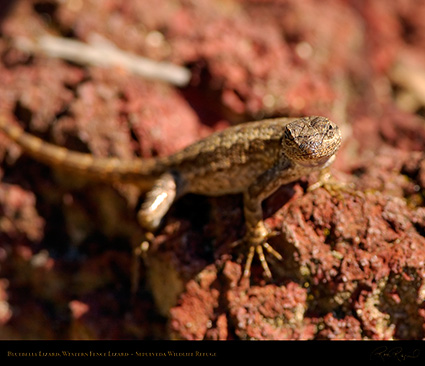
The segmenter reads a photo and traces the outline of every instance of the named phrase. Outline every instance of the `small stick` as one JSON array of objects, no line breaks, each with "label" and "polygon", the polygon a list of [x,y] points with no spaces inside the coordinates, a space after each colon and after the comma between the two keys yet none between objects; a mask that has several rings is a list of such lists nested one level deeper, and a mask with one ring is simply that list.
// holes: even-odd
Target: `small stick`
[{"label": "small stick", "polygon": [[94,42],[89,44],[74,40],[48,35],[44,35],[33,41],[28,38],[19,37],[15,41],[15,46],[27,52],[41,52],[51,57],[65,59],[79,64],[109,67],[114,66],[122,67],[135,74],[151,79],[161,80],[177,86],[183,86],[187,85],[192,75],[188,69],[166,62],[158,62],[129,53],[118,48],[110,42],[103,39],[100,43],[98,36]]}]

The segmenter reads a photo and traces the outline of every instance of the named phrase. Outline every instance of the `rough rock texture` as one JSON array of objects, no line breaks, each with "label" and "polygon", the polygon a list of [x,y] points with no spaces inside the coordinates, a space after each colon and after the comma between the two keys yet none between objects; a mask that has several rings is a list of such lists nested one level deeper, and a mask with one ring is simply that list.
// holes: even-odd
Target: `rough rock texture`
[{"label": "rough rock texture", "polygon": [[[240,281],[244,251],[231,246],[244,232],[241,199],[237,196],[213,198],[186,196],[173,207],[139,267],[131,252],[142,238],[135,216],[140,197],[134,189],[119,185],[111,187],[52,170],[21,155],[19,149],[0,134],[0,339],[425,339],[425,153],[425,48],[425,3],[408,1],[298,0],[206,0],[108,1],[21,0],[0,5],[0,112],[18,120],[27,130],[51,142],[98,156],[143,157],[169,154],[206,135],[228,125],[270,116],[327,115],[341,126],[345,141],[333,167],[333,180],[343,184],[339,190],[306,190],[318,177],[309,177],[281,189],[263,203],[266,225],[277,234],[269,241],[283,256],[283,262],[270,261],[274,282],[265,283],[258,261],[254,261],[251,282]],[[189,85],[181,88],[136,76],[121,67],[106,68],[71,63],[39,53],[30,53],[16,47],[17,41],[49,34],[85,41],[99,34],[122,49],[154,60],[171,62],[189,68],[193,76]],[[137,292],[131,287],[138,273]]]}]

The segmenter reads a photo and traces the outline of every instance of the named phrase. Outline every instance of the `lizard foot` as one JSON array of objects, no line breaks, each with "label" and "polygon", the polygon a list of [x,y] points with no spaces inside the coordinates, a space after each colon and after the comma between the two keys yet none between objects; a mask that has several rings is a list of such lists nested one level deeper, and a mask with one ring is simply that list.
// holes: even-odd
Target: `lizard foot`
[{"label": "lizard foot", "polygon": [[280,253],[277,252],[267,241],[267,239],[278,234],[278,232],[265,233],[263,232],[259,235],[253,235],[248,233],[244,238],[239,240],[235,242],[232,246],[235,247],[241,244],[248,244],[249,246],[248,252],[246,258],[243,274],[243,278],[249,278],[250,275],[252,262],[256,253],[262,266],[265,277],[271,280],[272,276],[265,254],[265,251],[280,261],[283,259]]},{"label": "lizard foot", "polygon": [[153,241],[154,237],[153,233],[149,232],[145,232],[143,236],[145,236],[144,237],[140,244],[134,248],[134,254],[136,257],[140,257],[145,258],[146,254],[149,249],[150,245]]},{"label": "lizard foot", "polygon": [[354,196],[361,196],[359,191],[356,190],[353,185],[346,183],[337,181],[331,174],[328,169],[325,169],[320,172],[319,178],[317,182],[308,187],[307,191],[311,192],[315,190],[320,187],[323,187],[327,191],[333,196],[338,198],[344,200],[342,193],[343,192],[347,193]]}]

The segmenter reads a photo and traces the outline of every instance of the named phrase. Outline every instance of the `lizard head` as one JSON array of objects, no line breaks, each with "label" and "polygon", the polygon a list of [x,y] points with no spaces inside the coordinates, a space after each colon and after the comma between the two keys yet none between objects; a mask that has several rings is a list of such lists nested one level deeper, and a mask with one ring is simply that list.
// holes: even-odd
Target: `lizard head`
[{"label": "lizard head", "polygon": [[282,140],[283,149],[286,156],[294,162],[304,166],[320,166],[326,163],[337,151],[341,144],[341,132],[337,125],[327,118],[314,116],[301,118],[289,123],[285,126],[284,137]]}]

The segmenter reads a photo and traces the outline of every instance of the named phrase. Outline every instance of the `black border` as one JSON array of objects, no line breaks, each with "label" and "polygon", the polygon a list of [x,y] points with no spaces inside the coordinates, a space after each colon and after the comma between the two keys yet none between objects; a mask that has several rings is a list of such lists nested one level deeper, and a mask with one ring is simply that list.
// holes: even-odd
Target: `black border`
[{"label": "black border", "polygon": [[18,362],[39,360],[43,362],[54,360],[55,362],[69,360],[74,362],[79,360],[84,361],[90,360],[99,362],[108,360],[118,362],[137,361],[146,364],[168,361],[205,363],[210,362],[216,365],[219,361],[243,363],[247,365],[253,362],[260,366],[266,363],[282,365],[307,364],[342,365],[340,364],[381,365],[397,364],[402,365],[425,365],[425,342],[421,341],[0,341],[0,363],[8,365]]}]

